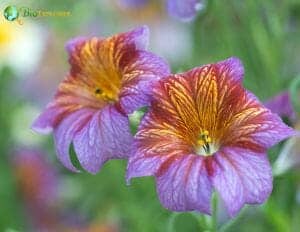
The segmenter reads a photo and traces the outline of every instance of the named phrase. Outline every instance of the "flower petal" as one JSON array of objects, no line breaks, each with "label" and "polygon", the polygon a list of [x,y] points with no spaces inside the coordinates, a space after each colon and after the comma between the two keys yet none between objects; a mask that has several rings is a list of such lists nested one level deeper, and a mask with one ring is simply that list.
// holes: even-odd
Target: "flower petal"
[{"label": "flower petal", "polygon": [[122,45],[121,44],[123,43],[126,44],[134,43],[135,45],[136,50],[145,50],[148,48],[149,40],[149,33],[150,35],[149,28],[145,25],[128,32],[122,33],[119,35],[114,37],[118,37],[118,44]]},{"label": "flower petal", "polygon": [[228,146],[232,146],[250,148],[255,151],[259,152],[263,152],[275,144],[291,136],[297,135],[294,130],[283,123],[279,116],[270,112],[271,111],[267,109],[256,100],[250,96],[245,98],[244,106],[240,113],[234,114],[234,121],[228,129],[224,135],[223,143]]},{"label": "flower petal", "polygon": [[53,106],[49,106],[36,118],[31,127],[31,129],[35,131],[36,132],[43,134],[47,134],[51,132],[56,124],[58,120],[59,122],[62,118],[59,116],[62,115],[65,110],[64,108],[60,108]]},{"label": "flower petal", "polygon": [[126,180],[127,184],[130,184],[130,180],[135,177],[151,176],[156,174],[155,173],[157,172],[163,162],[164,163],[170,156],[171,155],[159,156],[154,156],[146,157],[133,152],[135,155],[134,157],[130,156],[129,159],[127,167],[126,176]]},{"label": "flower petal", "polygon": [[204,158],[199,156],[191,155],[186,155],[184,156],[178,156],[177,160],[172,160],[172,163],[168,165],[167,169],[156,174],[157,186],[157,191],[161,202],[167,209],[175,211],[187,211],[196,210],[210,215],[210,202],[212,189],[204,163]]},{"label": "flower petal", "polygon": [[242,63],[241,60],[235,57],[231,57],[223,61],[216,63],[216,66],[219,71],[219,75],[222,76],[226,76],[230,78],[230,79],[239,80],[241,81],[243,79],[244,73],[244,68]]},{"label": "flower petal", "polygon": [[71,39],[66,43],[65,47],[66,51],[70,54],[68,55],[72,55],[72,53],[76,52],[76,47],[78,46],[82,46],[82,45],[87,39],[86,37],[78,36],[80,37],[76,37]]},{"label": "flower petal", "polygon": [[59,159],[64,165],[66,167],[73,171],[78,171],[73,165],[71,162],[69,155],[69,148],[72,141],[77,131],[88,122],[91,117],[93,113],[93,111],[84,109],[81,109],[71,114],[65,118],[63,120],[59,125],[59,126],[54,129],[54,138],[56,149],[57,154]]},{"label": "flower petal", "polygon": [[130,133],[128,118],[122,115],[112,106],[107,106],[102,110],[97,112],[85,127],[76,134],[73,141],[75,150],[79,161],[84,169],[95,174],[108,159],[117,158],[127,158],[129,155],[132,142],[132,137]]},{"label": "flower petal", "polygon": [[123,57],[131,57],[130,62],[124,61],[124,72],[121,91],[119,95],[120,99],[120,104],[126,113],[131,113],[135,110],[143,106],[148,105],[152,92],[154,83],[155,83],[160,79],[170,74],[170,70],[168,64],[162,59],[151,53],[142,51],[138,51],[133,55],[128,54]]},{"label": "flower petal", "polygon": [[269,196],[272,190],[272,174],[271,167],[267,158],[266,154],[252,152],[248,150],[233,148],[225,148],[214,155],[214,162],[213,166],[214,172],[212,176],[212,182],[214,187],[218,192],[224,201],[230,216],[232,217],[236,215],[243,206],[245,204],[256,204],[263,203]]},{"label": "flower petal", "polygon": [[283,92],[265,102],[264,105],[268,108],[274,113],[277,114],[282,117],[288,117],[291,121],[295,121],[296,117],[296,113],[294,109],[291,101],[290,96],[288,92]]}]

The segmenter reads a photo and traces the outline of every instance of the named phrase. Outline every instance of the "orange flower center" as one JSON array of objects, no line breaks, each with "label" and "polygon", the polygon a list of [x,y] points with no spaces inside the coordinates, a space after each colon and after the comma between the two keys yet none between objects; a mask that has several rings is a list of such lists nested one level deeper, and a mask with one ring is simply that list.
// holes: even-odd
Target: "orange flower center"
[{"label": "orange flower center", "polygon": [[209,136],[209,132],[207,130],[203,130],[205,131],[202,131],[197,139],[196,143],[195,150],[198,155],[209,156],[213,155],[218,149],[218,145],[217,144],[213,142],[212,138]]}]

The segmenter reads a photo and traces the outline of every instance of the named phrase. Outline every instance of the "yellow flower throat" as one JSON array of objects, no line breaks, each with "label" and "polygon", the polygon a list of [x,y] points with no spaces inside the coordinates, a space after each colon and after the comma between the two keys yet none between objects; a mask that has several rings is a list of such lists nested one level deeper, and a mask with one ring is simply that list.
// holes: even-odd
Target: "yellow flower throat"
[{"label": "yellow flower throat", "polygon": [[196,152],[197,154],[207,156],[212,155],[214,149],[212,149],[212,140],[210,136],[209,137],[209,132],[207,130],[203,130],[205,131],[201,132],[196,142]]},{"label": "yellow flower throat", "polygon": [[100,98],[107,102],[116,102],[118,100],[118,96],[111,91],[104,91],[100,88],[96,88],[94,93],[97,98]]}]

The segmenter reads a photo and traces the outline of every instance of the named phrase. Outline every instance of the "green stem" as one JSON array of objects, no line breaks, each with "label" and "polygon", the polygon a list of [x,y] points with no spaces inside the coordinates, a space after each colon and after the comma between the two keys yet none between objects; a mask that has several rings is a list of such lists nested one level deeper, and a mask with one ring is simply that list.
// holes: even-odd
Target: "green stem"
[{"label": "green stem", "polygon": [[212,201],[212,214],[211,227],[211,231],[213,232],[217,232],[217,215],[218,203],[218,199],[216,194],[217,193],[213,194]]},{"label": "green stem", "polygon": [[211,206],[212,204],[212,212],[211,216],[203,215],[202,214],[198,220],[202,230],[204,228],[203,232],[217,232],[217,216],[218,202],[217,195],[215,192],[212,197]]},{"label": "green stem", "polygon": [[176,212],[172,213],[170,217],[169,218],[167,226],[167,232],[173,232],[175,231],[174,226],[176,217],[180,214],[178,213],[174,213]]},{"label": "green stem", "polygon": [[300,74],[297,74],[299,75],[295,77],[291,83],[289,91],[290,91],[292,100],[291,98],[293,104],[296,109],[297,112],[300,112],[300,106],[298,98],[299,98],[299,94],[297,93],[299,93],[300,85]]},{"label": "green stem", "polygon": [[219,232],[224,232],[229,231],[227,230],[231,227],[244,215],[248,208],[248,205],[246,205],[236,217],[237,218],[231,219],[226,223],[220,227]]}]

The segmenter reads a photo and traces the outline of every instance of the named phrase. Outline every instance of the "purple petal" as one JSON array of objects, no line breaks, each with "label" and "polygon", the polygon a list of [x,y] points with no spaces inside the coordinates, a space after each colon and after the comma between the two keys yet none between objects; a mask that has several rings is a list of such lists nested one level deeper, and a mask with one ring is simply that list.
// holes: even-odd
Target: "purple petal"
[{"label": "purple petal", "polygon": [[84,43],[87,39],[86,37],[80,36],[79,37],[75,37],[71,39],[66,43],[65,48],[68,53],[71,54],[75,51],[77,45]]},{"label": "purple petal", "polygon": [[[296,135],[296,131],[285,124],[277,114],[272,113],[269,109],[265,108],[251,92],[247,91],[247,103],[245,103],[245,107],[239,115],[239,120],[236,120],[234,124],[232,124],[231,129],[227,133],[223,140],[224,144],[229,146],[240,147],[245,147],[254,151],[259,152],[263,152],[267,149],[271,147],[281,141],[289,137]],[[229,141],[229,143],[225,141]]]},{"label": "purple petal", "polygon": [[244,68],[242,63],[241,60],[235,57],[231,57],[223,61],[216,63],[216,65],[220,74],[220,76],[225,75],[229,78],[240,81],[243,79],[244,73]]},{"label": "purple petal", "polygon": [[225,148],[214,155],[215,162],[213,166],[214,172],[212,179],[213,186],[217,190],[224,202],[231,217],[235,216],[243,206],[245,204],[259,204],[264,202],[269,196],[272,190],[272,174],[271,167],[267,158],[266,154],[261,154],[242,149],[230,148]]},{"label": "purple petal", "polygon": [[[132,58],[130,63],[126,65],[125,70],[124,68],[123,84],[121,92],[119,96],[120,98],[120,104],[121,106],[127,114],[131,113],[135,110],[143,106],[149,105],[152,92],[153,86],[157,81],[166,76],[170,74],[170,69],[168,64],[161,58],[149,52],[139,51],[134,59]],[[127,55],[130,56],[130,54]]]},{"label": "purple petal", "polygon": [[[279,116],[270,112],[266,115],[261,122],[260,127],[256,129],[256,131],[251,135],[251,139],[252,139],[266,149],[271,147],[281,141],[289,137],[294,136],[298,133],[294,130],[295,129],[289,127],[285,124],[284,124]],[[243,129],[242,127],[241,130]]]},{"label": "purple petal", "polygon": [[185,211],[196,210],[203,213],[210,214],[210,201],[211,197],[212,189],[204,163],[204,158],[199,156],[191,155],[185,155],[172,162],[166,170],[156,175],[157,185],[157,191],[161,202],[163,206],[170,210],[175,211]]},{"label": "purple petal", "polygon": [[61,107],[61,108],[54,106],[48,106],[37,118],[33,123],[31,127],[31,129],[38,133],[45,134],[51,133],[53,129],[55,124],[55,120],[56,122],[58,118],[65,110],[65,109]]},{"label": "purple petal", "polygon": [[73,165],[70,159],[69,152],[69,148],[72,141],[77,131],[88,122],[91,117],[94,111],[83,109],[75,112],[71,114],[62,121],[57,128],[54,129],[54,137],[55,145],[59,160],[64,164],[64,166],[73,171],[78,171]]},{"label": "purple petal", "polygon": [[168,0],[167,3],[167,8],[170,15],[176,18],[180,19],[184,21],[189,21],[193,19],[196,16],[197,12],[203,9],[204,5],[202,0]]},{"label": "purple petal", "polygon": [[156,174],[155,173],[159,170],[161,164],[165,162],[170,156],[167,155],[163,156],[157,156],[145,157],[142,155],[140,155],[137,153],[134,154],[136,155],[129,157],[126,174],[126,178],[127,184],[130,184],[130,180],[135,177],[151,176]]},{"label": "purple petal", "polygon": [[95,174],[108,159],[117,158],[126,158],[129,156],[132,143],[132,136],[130,133],[128,118],[120,113],[112,106],[108,106],[97,112],[86,126],[76,134],[73,141],[74,147],[79,161],[84,169]]},{"label": "purple petal", "polygon": [[132,147],[133,137],[131,134],[130,130],[128,117],[120,113],[115,107],[110,105],[101,110],[101,120],[99,124],[101,129],[103,142],[105,145],[104,150],[106,150],[108,158],[122,158],[120,159],[126,158],[130,155]]},{"label": "purple petal", "polygon": [[128,8],[140,8],[145,6],[149,1],[150,0],[118,0],[119,5],[123,8],[127,9]]},{"label": "purple petal", "polygon": [[134,43],[137,50],[146,50],[148,46],[149,42],[149,33],[150,35],[149,28],[145,25],[140,27],[134,29],[134,30],[117,35],[118,39],[117,45],[125,47],[124,46],[124,44],[129,44]]},{"label": "purple petal", "polygon": [[296,118],[296,114],[291,101],[290,96],[288,92],[283,92],[278,95],[266,101],[264,105],[272,111],[272,112],[277,114],[282,117],[287,117],[292,121],[294,121]]},{"label": "purple petal", "polygon": [[58,197],[58,188],[59,180],[58,175],[54,167],[47,159],[46,154],[39,151],[33,150],[28,150],[23,148],[18,150],[13,157],[14,170],[17,178],[20,183],[20,189],[22,192],[27,204],[30,204],[33,208],[38,207],[44,207],[48,208],[52,206],[57,203]]}]

